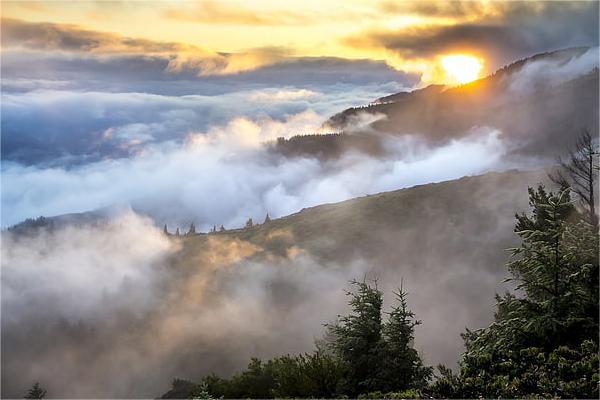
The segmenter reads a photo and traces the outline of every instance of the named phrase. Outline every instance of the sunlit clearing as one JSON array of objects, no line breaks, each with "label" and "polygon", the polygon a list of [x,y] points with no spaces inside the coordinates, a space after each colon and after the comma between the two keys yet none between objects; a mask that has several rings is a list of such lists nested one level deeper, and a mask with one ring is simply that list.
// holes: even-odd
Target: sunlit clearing
[{"label": "sunlit clearing", "polygon": [[480,59],[472,56],[456,54],[443,56],[441,59],[441,64],[446,76],[447,83],[462,84],[467,83],[479,78],[479,75],[483,68],[483,61]]}]

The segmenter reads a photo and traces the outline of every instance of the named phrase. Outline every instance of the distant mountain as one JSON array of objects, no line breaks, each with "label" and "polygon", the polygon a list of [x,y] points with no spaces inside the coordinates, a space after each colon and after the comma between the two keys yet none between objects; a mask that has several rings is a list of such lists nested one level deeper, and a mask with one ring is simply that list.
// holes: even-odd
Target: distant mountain
[{"label": "distant mountain", "polygon": [[[421,89],[417,89],[410,92],[401,92],[387,96],[382,97],[375,100],[370,106],[372,106],[390,103],[395,103],[401,101],[412,101],[416,99],[438,94],[446,89],[446,85],[439,85],[433,84]],[[335,125],[335,123],[330,120],[329,124]],[[336,116],[332,117],[332,119],[336,118],[337,114]],[[344,112],[351,110],[353,109],[349,109]]]},{"label": "distant mountain", "polygon": [[[531,56],[500,69],[488,77],[464,85],[448,88],[437,84],[410,92],[403,92],[380,98],[366,106],[347,109],[331,117],[324,125],[328,129],[342,134],[334,140],[326,136],[318,137],[304,136],[279,141],[271,145],[273,150],[286,155],[311,154],[323,157],[337,157],[349,148],[360,151],[385,153],[386,149],[382,141],[382,135],[416,135],[435,145],[468,135],[473,128],[485,126],[502,131],[502,140],[507,141],[514,155],[553,159],[570,146],[582,129],[587,128],[594,135],[598,135],[599,102],[598,66],[586,69],[585,57],[593,57],[591,48],[574,48]],[[362,129],[357,129],[352,126],[361,115],[380,115],[379,119]]]},{"label": "distant mountain", "polygon": [[128,210],[132,211],[131,207],[124,205],[117,205],[103,208],[95,210],[78,213],[72,213],[53,216],[40,216],[36,218],[29,218],[6,229],[9,233],[21,235],[34,234],[41,229],[52,230],[64,228],[68,226],[73,226],[77,227],[88,226],[92,227],[105,223],[115,216],[123,213]]}]

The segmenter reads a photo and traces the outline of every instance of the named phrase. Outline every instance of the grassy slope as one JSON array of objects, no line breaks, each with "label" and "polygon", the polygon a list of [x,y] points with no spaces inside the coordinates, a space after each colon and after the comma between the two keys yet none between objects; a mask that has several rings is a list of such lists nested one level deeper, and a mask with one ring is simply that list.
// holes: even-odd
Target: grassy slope
[{"label": "grassy slope", "polygon": [[[409,188],[366,196],[332,204],[326,204],[304,209],[297,213],[274,220],[266,224],[256,225],[252,228],[230,230],[216,235],[248,241],[261,246],[267,246],[272,232],[284,230],[293,234],[294,243],[326,261],[348,258],[352,252],[379,253],[372,248],[379,247],[384,236],[398,235],[420,237],[419,241],[410,245],[412,249],[431,243],[442,232],[450,230],[462,236],[461,240],[481,240],[493,233],[508,220],[512,224],[514,213],[526,206],[527,185],[534,185],[545,178],[541,172],[508,171],[500,173],[491,173],[444,182],[421,185]],[[446,242],[458,244],[457,239],[452,235],[443,237]],[[204,236],[198,236],[202,241]],[[398,243],[393,243],[397,249]]]},{"label": "grassy slope", "polygon": [[268,260],[278,256],[285,268],[285,254],[303,253],[325,268],[338,268],[357,264],[364,265],[370,277],[377,276],[384,291],[392,291],[404,278],[411,295],[411,302],[418,316],[425,321],[417,336],[417,342],[431,363],[442,362],[452,364],[462,349],[460,334],[466,326],[477,329],[491,320],[494,293],[503,291],[502,281],[506,274],[507,248],[517,243],[513,230],[515,212],[527,211],[527,188],[545,179],[545,173],[508,171],[425,185],[353,199],[339,203],[316,206],[253,228],[236,230],[183,239],[185,259],[201,259],[206,243],[211,237],[252,243],[262,250],[252,255],[254,261]]}]

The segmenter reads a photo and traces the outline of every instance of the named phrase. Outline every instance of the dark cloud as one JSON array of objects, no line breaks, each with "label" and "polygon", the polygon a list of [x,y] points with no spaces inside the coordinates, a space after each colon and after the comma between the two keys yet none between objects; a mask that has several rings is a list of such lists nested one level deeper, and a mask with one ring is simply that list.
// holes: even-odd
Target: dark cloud
[{"label": "dark cloud", "polygon": [[397,71],[382,61],[366,60],[353,60],[331,57],[290,57],[277,63],[230,75],[220,75],[198,76],[196,70],[183,68],[176,71],[168,69],[171,58],[167,56],[121,55],[72,55],[54,54],[38,51],[9,51],[3,51],[2,66],[3,79],[1,84],[4,90],[23,90],[23,86],[19,87],[14,85],[14,80],[57,80],[69,82],[69,87],[74,89],[110,91],[131,91],[170,95],[201,94],[220,94],[229,92],[256,88],[294,85],[305,87],[327,86],[339,84],[360,85],[393,82],[405,87],[412,87],[419,81],[418,74],[409,74]]},{"label": "dark cloud", "polygon": [[[487,6],[480,2],[474,1],[404,1],[400,2],[396,1],[384,1],[378,4],[378,8],[382,11],[388,14],[411,14],[431,16],[460,17],[476,14],[482,14]],[[499,5],[491,3],[495,7]]]},{"label": "dark cloud", "polygon": [[240,79],[266,83],[275,81],[279,84],[308,85],[325,85],[329,83],[362,84],[377,82],[396,82],[407,87],[411,87],[417,84],[419,80],[419,74],[401,72],[394,69],[383,61],[371,60],[351,60],[334,57],[300,57],[290,59],[245,73]]},{"label": "dark cloud", "polygon": [[[413,27],[399,30],[373,30],[344,38],[342,42],[353,47],[378,47],[388,49],[406,58],[417,57],[427,58],[437,54],[453,51],[466,50],[486,56],[490,64],[495,68],[519,58],[540,52],[575,46],[596,46],[598,42],[598,2],[547,2],[543,3],[533,2],[505,2],[499,4],[493,3],[494,12],[488,11],[474,22],[460,23],[444,26]],[[482,4],[460,3],[420,3],[397,6],[411,8],[417,13],[429,13],[452,16],[483,13]]]},{"label": "dark cloud", "polygon": [[356,36],[345,39],[346,44],[357,47],[370,47],[381,46],[395,51],[405,57],[420,57],[427,58],[443,52],[459,50],[476,50],[484,53],[499,47],[502,51],[520,46],[519,37],[512,31],[503,26],[479,25],[469,24],[434,28],[428,27],[408,28],[398,32],[382,31],[373,31],[364,36]]},{"label": "dark cloud", "polygon": [[37,23],[2,17],[1,26],[2,37],[1,42],[3,48],[20,47],[35,49],[92,52],[126,52],[157,53],[174,52],[195,49],[200,50],[191,46],[173,42],[160,42],[143,39],[125,37],[117,34],[87,30],[76,25],[47,23]]},{"label": "dark cloud", "polygon": [[177,42],[166,42],[127,37],[114,33],[87,30],[75,25],[48,23],[36,23],[8,18],[2,18],[2,48],[6,48],[79,53],[99,55],[124,54],[142,56],[160,55],[169,59],[166,70],[172,72],[179,72],[183,70],[193,70],[197,75],[230,74],[252,69],[277,62],[290,55],[289,49],[278,47],[261,47],[248,49],[237,53],[218,53],[206,50],[199,47]]}]

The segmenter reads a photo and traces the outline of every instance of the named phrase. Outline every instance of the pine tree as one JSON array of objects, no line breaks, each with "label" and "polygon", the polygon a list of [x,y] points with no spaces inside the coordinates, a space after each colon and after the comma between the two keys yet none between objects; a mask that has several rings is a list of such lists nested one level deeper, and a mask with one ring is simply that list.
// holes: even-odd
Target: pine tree
[{"label": "pine tree", "polygon": [[[526,301],[514,300],[529,309],[537,311],[528,319],[527,327],[534,327],[540,342],[533,345],[553,346],[557,344],[578,343],[584,338],[590,337],[590,329],[597,331],[597,314],[594,322],[590,321],[584,310],[590,305],[582,303],[586,298],[588,303],[593,295],[597,310],[598,252],[597,228],[586,219],[580,217],[572,204],[568,189],[563,189],[557,194],[550,193],[541,197],[531,196],[534,213],[533,217],[519,216],[515,230],[522,240],[522,246],[512,251],[513,260],[508,266],[518,289],[524,292]],[[530,334],[527,340],[531,341],[534,336]],[[543,192],[543,187],[539,187],[538,193]],[[596,282],[593,288],[589,282]]]},{"label": "pine tree", "polygon": [[248,228],[252,228],[254,226],[252,218],[249,218],[246,223],[245,227]]},{"label": "pine tree", "polygon": [[383,300],[382,293],[376,286],[372,287],[364,281],[350,281],[357,290],[347,292],[352,311],[349,315],[340,317],[338,323],[331,325],[327,325],[331,334],[334,338],[332,345],[334,352],[348,365],[348,373],[345,384],[345,392],[354,397],[361,393],[367,393],[377,390],[379,385],[378,376],[381,370],[382,328],[382,322],[381,313]]},{"label": "pine tree", "polygon": [[265,219],[263,223],[266,224],[270,222],[271,220],[271,219],[268,213],[267,212]]},{"label": "pine tree", "polygon": [[36,382],[31,389],[30,388],[25,398],[26,399],[43,399],[46,395],[46,390],[40,387],[39,382]]},{"label": "pine tree", "polygon": [[432,367],[425,367],[417,351],[413,348],[414,334],[414,328],[422,322],[415,319],[415,315],[408,307],[407,298],[408,294],[401,286],[395,294],[397,305],[392,308],[388,320],[383,327],[383,336],[385,344],[384,351],[382,355],[384,362],[381,378],[382,384],[380,390],[388,392],[393,391],[400,391],[410,389],[419,389],[425,387],[433,372]]},{"label": "pine tree", "polygon": [[166,235],[169,235],[168,228],[167,230],[167,225],[165,224],[163,229],[163,233]]},{"label": "pine tree", "polygon": [[192,235],[196,234],[196,229],[194,223],[191,223],[190,227],[186,235]]},{"label": "pine tree", "polygon": [[432,394],[436,397],[489,398],[538,397],[598,398],[598,227],[577,211],[571,202],[568,188],[563,188],[558,194],[547,193],[541,185],[537,190],[529,189],[532,215],[517,215],[516,233],[522,240],[521,246],[512,250],[512,260],[508,266],[519,295],[508,294],[497,297],[497,310],[494,322],[487,328],[475,331],[467,331],[464,336],[466,352],[462,355],[460,373],[457,377],[443,370],[443,376],[433,387]]},{"label": "pine tree", "polygon": [[512,257],[516,259],[507,265],[513,276],[510,280],[518,282],[517,289],[523,289],[530,300],[542,300],[550,296],[555,299],[559,298],[562,294],[562,286],[563,275],[568,272],[563,267],[560,253],[562,236],[565,225],[565,221],[576,213],[570,198],[569,189],[564,189],[557,195],[547,192],[541,184],[536,191],[529,187],[530,204],[532,211],[531,217],[524,214],[516,215],[517,220],[515,231],[523,240],[522,247],[512,250]]},{"label": "pine tree", "polygon": [[203,384],[198,385],[191,397],[192,400],[212,400],[216,398],[212,396],[208,390],[208,385],[205,383],[201,383]]}]

